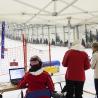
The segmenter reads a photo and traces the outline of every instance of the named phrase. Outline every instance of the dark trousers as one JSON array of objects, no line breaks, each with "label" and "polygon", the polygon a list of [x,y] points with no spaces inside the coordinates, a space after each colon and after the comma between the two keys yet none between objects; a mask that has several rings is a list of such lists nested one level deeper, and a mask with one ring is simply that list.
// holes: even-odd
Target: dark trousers
[{"label": "dark trousers", "polygon": [[66,98],[84,98],[82,97],[83,91],[84,81],[76,81],[66,80],[67,91]]},{"label": "dark trousers", "polygon": [[0,98],[3,98],[2,94],[0,94]]},{"label": "dark trousers", "polygon": [[96,79],[94,80],[95,84],[95,88],[97,97],[98,98],[98,79]]}]

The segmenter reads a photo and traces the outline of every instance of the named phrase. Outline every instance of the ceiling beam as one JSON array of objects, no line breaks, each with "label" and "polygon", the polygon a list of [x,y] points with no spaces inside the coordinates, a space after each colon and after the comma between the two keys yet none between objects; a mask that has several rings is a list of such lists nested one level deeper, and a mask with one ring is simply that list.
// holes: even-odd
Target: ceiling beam
[{"label": "ceiling beam", "polygon": [[98,13],[98,11],[87,11],[89,12],[85,11],[83,12],[77,12],[73,13],[75,12],[67,13],[61,15],[59,16],[71,15],[76,15],[80,14],[93,13]]},{"label": "ceiling beam", "polygon": [[24,23],[27,23],[31,21],[33,19],[38,15],[46,8],[53,2],[51,0],[49,3],[45,5],[42,9],[40,9],[36,15],[31,17],[32,18],[30,18]]},{"label": "ceiling beam", "polygon": [[[75,5],[73,5],[71,6],[78,10],[84,12],[88,12],[88,11],[81,8]],[[67,2],[64,0],[58,0],[66,4],[69,4],[69,2]],[[96,16],[91,13],[86,13],[84,14],[88,14],[92,16]]]},{"label": "ceiling beam", "polygon": [[74,0],[70,3],[67,3],[67,6],[62,9],[58,12],[58,16],[59,15],[64,11],[70,7],[79,0]]},{"label": "ceiling beam", "polygon": [[50,12],[45,10],[46,9],[40,10],[42,9],[35,6],[28,3],[24,2],[20,0],[12,0],[14,1],[21,4],[34,9],[44,12],[50,14]]}]

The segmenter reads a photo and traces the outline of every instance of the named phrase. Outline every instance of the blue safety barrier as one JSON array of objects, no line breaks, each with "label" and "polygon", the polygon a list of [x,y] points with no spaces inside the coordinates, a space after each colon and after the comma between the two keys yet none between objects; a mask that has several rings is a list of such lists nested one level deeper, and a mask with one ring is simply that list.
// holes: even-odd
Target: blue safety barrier
[{"label": "blue safety barrier", "polygon": [[54,61],[49,62],[51,61],[49,61],[43,62],[43,67],[52,66],[60,66],[60,61],[56,60]]}]

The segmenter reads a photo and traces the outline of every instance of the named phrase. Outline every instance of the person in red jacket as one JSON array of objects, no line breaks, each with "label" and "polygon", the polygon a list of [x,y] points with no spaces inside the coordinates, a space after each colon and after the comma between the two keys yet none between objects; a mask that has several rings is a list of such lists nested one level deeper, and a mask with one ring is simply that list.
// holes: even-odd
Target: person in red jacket
[{"label": "person in red jacket", "polygon": [[77,43],[76,45],[75,43],[74,47],[73,45],[71,49],[66,52],[63,59],[62,64],[64,67],[67,67],[66,75],[65,76],[67,91],[66,98],[73,98],[73,95],[75,95],[75,98],[82,98],[83,90],[84,83],[85,79],[85,70],[89,69],[90,68],[90,64],[89,59],[87,53],[83,51],[83,47],[82,45]]},{"label": "person in red jacket", "polygon": [[[26,97],[27,98],[51,98],[51,95],[54,91],[54,85],[50,75],[47,73],[49,72],[43,71],[42,64],[42,62],[40,58],[38,56],[34,56],[32,57],[31,57],[30,61],[30,65],[31,67],[27,73],[25,75],[21,81],[19,82],[18,87],[19,88],[23,88],[27,86]],[[46,91],[46,95],[45,93]],[[50,92],[47,92],[48,91]]]}]

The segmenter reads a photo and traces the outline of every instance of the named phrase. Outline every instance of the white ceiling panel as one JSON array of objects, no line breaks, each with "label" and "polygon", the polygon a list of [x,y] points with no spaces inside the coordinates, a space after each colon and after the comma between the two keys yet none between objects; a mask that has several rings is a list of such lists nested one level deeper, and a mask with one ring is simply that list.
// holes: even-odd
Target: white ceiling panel
[{"label": "white ceiling panel", "polygon": [[66,25],[68,20],[66,19],[69,17],[71,17],[71,22],[73,25],[76,24],[81,24],[85,22],[85,23],[92,22],[98,22],[98,18],[97,20],[98,14],[98,0],[0,0],[0,21],[2,21],[20,23],[35,24],[33,23],[42,24],[42,23],[49,24],[64,24]]}]

